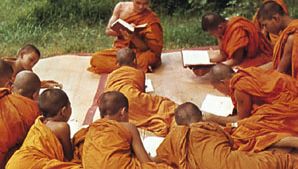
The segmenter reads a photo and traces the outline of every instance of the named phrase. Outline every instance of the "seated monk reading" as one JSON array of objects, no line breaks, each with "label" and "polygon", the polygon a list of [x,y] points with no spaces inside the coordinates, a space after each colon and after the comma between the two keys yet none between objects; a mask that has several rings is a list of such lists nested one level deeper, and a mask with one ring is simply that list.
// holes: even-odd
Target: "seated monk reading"
[{"label": "seated monk reading", "polygon": [[[0,169],[3,169],[7,161],[16,149],[20,147],[28,132],[35,119],[38,117],[39,113],[38,106],[36,102],[26,97],[16,94],[12,94],[9,88],[11,79],[13,74],[13,70],[11,66],[2,60],[0,60],[0,121]],[[40,86],[36,85],[33,89],[31,90],[35,92],[39,91]],[[29,82],[28,83],[24,83],[24,85],[29,85],[33,83]]]},{"label": "seated monk reading", "polygon": [[[252,21],[255,25],[257,29],[263,33],[266,38],[270,41],[273,47],[274,47],[281,32],[278,34],[274,34],[269,32],[265,29],[263,27],[257,18],[258,12],[259,10],[259,8],[253,17]],[[284,1],[282,0],[262,0],[263,3],[270,1],[276,2],[276,3],[282,7],[282,9],[286,15],[289,15],[288,9]]]},{"label": "seated monk reading", "polygon": [[214,121],[220,124],[225,125],[232,122],[234,127],[231,133],[232,137],[235,141],[235,145],[239,150],[256,152],[261,151],[289,137],[298,136],[298,117],[297,113],[298,109],[298,95],[297,91],[298,85],[298,81],[286,75],[273,70],[265,70],[260,68],[252,67],[244,69],[239,69],[236,74],[229,66],[222,64],[218,64],[211,69],[210,74],[214,87],[223,93],[231,97],[238,114],[230,117],[224,117],[207,114],[206,120]]},{"label": "seated monk reading", "polygon": [[269,32],[275,34],[280,34],[273,51],[273,68],[280,72],[290,75],[294,78],[298,79],[298,47],[297,43],[298,41],[298,19],[293,19],[287,15],[281,6],[274,2],[268,1],[261,6],[259,10],[257,18],[263,27]]},{"label": "seated monk reading", "polygon": [[[116,53],[118,49],[126,47],[130,47],[136,52],[137,62],[138,67],[145,72],[157,67],[161,64],[161,55],[163,44],[163,33],[159,18],[157,16],[149,7],[150,0],[131,0],[131,2],[120,2],[115,6],[113,14],[110,19],[107,26],[106,31],[107,35],[116,37],[115,41],[112,48],[100,51],[93,54],[90,62],[91,66],[88,70],[97,73],[109,73],[118,68],[116,61]],[[121,31],[115,31],[110,27],[117,19],[121,19],[132,25],[137,25],[146,24],[147,26],[141,30],[130,33],[120,28]]]},{"label": "seated monk reading", "polygon": [[274,169],[293,169],[298,167],[297,159],[290,154],[267,151],[256,153],[252,153],[235,150],[232,149],[233,141],[228,133],[227,133],[217,124],[202,121],[202,114],[198,107],[192,103],[186,102],[179,106],[175,111],[175,118],[178,125],[168,134],[157,150],[157,155],[156,160],[170,165],[175,168],[184,169]]},{"label": "seated monk reading", "polygon": [[[216,55],[210,55],[210,62],[221,63],[231,66],[239,66],[244,67],[257,66],[262,65],[270,61],[272,56],[272,47],[270,43],[256,28],[253,23],[245,18],[241,17],[233,17],[228,20],[219,15],[215,13],[206,13],[202,18],[202,29],[218,39],[219,42],[220,54]],[[211,68],[203,69],[199,68],[193,68],[194,73],[199,76],[204,74],[208,72]]]},{"label": "seated monk reading", "polygon": [[139,133],[135,125],[128,122],[129,108],[128,100],[122,93],[115,91],[111,91],[103,94],[99,102],[99,107],[101,118],[90,125],[87,134],[86,133],[83,149],[82,163],[84,168],[93,169],[101,168],[122,169],[150,169],[156,168],[160,169],[169,167],[163,164],[158,164],[151,161],[143,146]]},{"label": "seated monk reading", "polygon": [[127,48],[121,48],[117,53],[117,61],[120,67],[109,74],[106,83],[105,87],[105,91],[118,91],[122,93],[127,97],[129,101],[130,110],[129,118],[130,122],[134,124],[138,127],[143,128],[152,132],[159,136],[164,136],[168,133],[173,121],[172,121],[174,110],[177,106],[176,103],[168,99],[168,98],[152,94],[145,93],[145,73],[140,70],[135,68],[136,59],[135,54],[131,49]]},{"label": "seated monk reading", "polygon": [[[19,72],[25,70],[26,70],[32,71],[33,66],[39,61],[41,55],[39,49],[33,45],[29,44],[27,44],[18,51],[16,58],[5,58],[4,61],[5,61],[11,65],[13,69],[13,78],[12,83],[14,80],[14,79]],[[62,87],[61,84],[58,83],[52,80],[45,80],[41,82],[41,88],[50,88],[57,87],[61,88]]]},{"label": "seated monk reading", "polygon": [[72,145],[70,139],[70,128],[67,122],[71,114],[71,108],[69,100],[65,92],[60,89],[47,89],[40,95],[38,103],[40,109],[43,115],[36,119],[34,124],[29,131],[27,136],[22,145],[20,149],[15,152],[6,165],[6,169],[24,169],[59,168],[83,168],[79,165],[74,163],[69,162],[72,158]]}]

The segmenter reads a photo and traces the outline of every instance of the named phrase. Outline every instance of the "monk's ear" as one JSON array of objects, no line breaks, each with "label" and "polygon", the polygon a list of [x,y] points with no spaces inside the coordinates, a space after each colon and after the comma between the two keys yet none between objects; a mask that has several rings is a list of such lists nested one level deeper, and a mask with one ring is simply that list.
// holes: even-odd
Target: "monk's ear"
[{"label": "monk's ear", "polygon": [[282,22],[281,21],[281,16],[279,14],[275,14],[272,16],[272,20],[273,20],[278,23]]}]

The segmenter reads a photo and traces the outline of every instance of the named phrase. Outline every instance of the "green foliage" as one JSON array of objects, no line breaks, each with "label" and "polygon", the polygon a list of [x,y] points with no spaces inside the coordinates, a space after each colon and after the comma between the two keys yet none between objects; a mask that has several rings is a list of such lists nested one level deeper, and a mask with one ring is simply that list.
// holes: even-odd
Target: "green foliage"
[{"label": "green foliage", "polygon": [[[260,5],[260,1],[256,1],[242,0],[230,0],[227,4],[227,6],[224,11],[221,12],[222,15],[226,17],[235,16],[243,16],[249,19],[252,18],[256,11],[256,10]],[[240,9],[242,10],[239,10]]]}]

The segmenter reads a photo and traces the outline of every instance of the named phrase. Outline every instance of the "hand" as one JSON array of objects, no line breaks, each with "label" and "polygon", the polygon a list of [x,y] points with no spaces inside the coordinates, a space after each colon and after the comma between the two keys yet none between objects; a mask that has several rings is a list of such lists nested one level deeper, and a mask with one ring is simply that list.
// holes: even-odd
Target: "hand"
[{"label": "hand", "polygon": [[134,35],[125,30],[121,29],[120,28],[120,33],[122,36],[124,40],[126,40],[130,41],[132,38],[133,36]]},{"label": "hand", "polygon": [[57,88],[62,89],[63,87],[63,85],[55,81],[51,80],[45,80],[47,81],[42,81],[42,85],[41,88]]}]

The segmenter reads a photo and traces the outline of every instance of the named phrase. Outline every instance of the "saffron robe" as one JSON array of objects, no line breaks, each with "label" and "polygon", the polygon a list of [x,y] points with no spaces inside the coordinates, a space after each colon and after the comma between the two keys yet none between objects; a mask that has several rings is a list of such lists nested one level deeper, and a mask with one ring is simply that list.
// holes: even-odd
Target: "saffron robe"
[{"label": "saffron robe", "polygon": [[145,93],[145,75],[143,71],[127,66],[122,66],[111,73],[108,77],[105,87],[105,91],[118,91],[124,94],[128,98],[129,104],[129,118],[130,122],[134,124],[138,127],[143,128],[152,132],[159,136],[164,136],[168,133],[171,126],[175,108],[177,107],[177,104],[165,97],[160,96],[152,94]]},{"label": "saffron robe", "polygon": [[35,119],[38,117],[39,113],[38,106],[36,102],[25,97],[15,94],[11,94],[9,89],[5,88],[0,88],[0,137],[0,169],[4,168],[5,164],[10,156],[11,156],[16,149],[20,147],[28,132]]},{"label": "saffron robe", "polygon": [[163,164],[158,164],[151,162],[141,163],[134,154],[132,150],[132,135],[129,130],[124,127],[118,122],[113,120],[103,119],[99,119],[93,123],[89,126],[89,130],[86,135],[84,144],[83,149],[83,155],[82,160],[84,168],[93,169],[101,168],[122,169],[153,169],[171,168]]},{"label": "saffron robe", "polygon": [[294,39],[292,51],[291,62],[291,68],[289,73],[293,78],[298,79],[298,19],[294,20],[293,20],[282,32],[274,48],[273,55],[273,68],[276,69],[277,69],[283,56],[284,52],[285,45],[289,36],[292,35],[294,35]]},{"label": "saffron robe", "polygon": [[40,116],[35,122],[35,123],[31,128],[23,144],[20,149],[16,151],[6,165],[6,169],[42,169],[40,168],[47,169],[52,169],[56,168],[63,169],[70,169],[83,168],[79,165],[74,163],[68,162],[63,162],[64,158],[63,148],[60,142],[56,136],[46,125],[42,123]]},{"label": "saffron robe", "polygon": [[286,75],[273,70],[264,70],[260,68],[250,67],[252,68],[241,69],[233,76],[230,82],[231,96],[236,108],[237,103],[234,97],[234,92],[237,90],[245,93],[251,96],[253,105],[252,106],[251,116],[238,121],[238,127],[232,132],[232,136],[235,141],[235,147],[244,151],[253,151],[257,152],[265,149],[285,137],[290,136],[298,136],[298,81]]},{"label": "saffron robe", "polygon": [[138,67],[146,73],[150,65],[153,69],[161,64],[161,55],[163,44],[163,33],[160,21],[156,14],[149,9],[147,9],[140,13],[133,13],[128,17],[124,19],[127,23],[133,24],[132,23],[136,25],[147,24],[146,28],[142,29],[141,31],[137,32],[137,36],[141,38],[145,43],[149,49],[145,51],[141,51],[141,50],[135,47],[133,43],[118,36],[114,42],[114,43],[112,48],[100,51],[93,54],[90,62],[91,66],[88,70],[97,73],[109,73],[118,68],[116,61],[116,53],[120,48],[129,47],[133,49],[136,53],[137,63]]},{"label": "saffron robe", "polygon": [[180,169],[253,169],[271,169],[275,168],[282,169],[288,169],[297,168],[297,162],[291,155],[271,152],[250,153],[236,150],[237,151],[232,151],[232,141],[228,134],[226,133],[216,124],[205,122],[198,122],[190,125],[190,127],[186,126],[178,126],[169,133],[157,150],[157,157],[164,162]]},{"label": "saffron robe", "polygon": [[220,40],[220,47],[221,53],[227,57],[227,60],[232,58],[234,53],[239,49],[244,47],[245,49],[243,61],[238,65],[245,68],[252,66],[259,66],[271,61],[272,55],[272,47],[270,43],[256,28],[253,23],[246,19],[242,17],[232,17],[227,23],[226,31],[223,36]]}]

